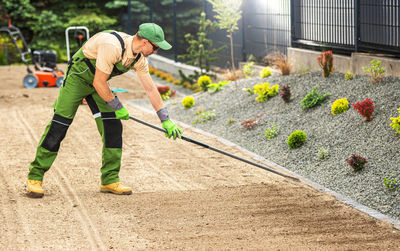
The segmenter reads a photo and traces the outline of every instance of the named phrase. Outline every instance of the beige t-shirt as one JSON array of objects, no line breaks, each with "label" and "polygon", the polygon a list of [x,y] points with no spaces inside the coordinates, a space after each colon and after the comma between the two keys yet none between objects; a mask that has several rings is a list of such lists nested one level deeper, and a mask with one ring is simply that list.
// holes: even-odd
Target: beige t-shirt
[{"label": "beige t-shirt", "polygon": [[[124,42],[125,46],[125,51],[121,60],[121,56],[122,50],[120,42],[115,35],[105,32],[101,32],[96,34],[92,37],[83,45],[82,49],[83,53],[87,58],[92,59],[96,59],[96,68],[107,74],[111,74],[115,63],[122,61],[123,66],[126,67],[133,63],[137,55],[137,54],[133,55],[132,46],[133,36],[122,32],[117,32],[122,38]],[[149,72],[148,67],[148,62],[146,58],[142,55],[132,68],[139,75],[147,74]]]}]

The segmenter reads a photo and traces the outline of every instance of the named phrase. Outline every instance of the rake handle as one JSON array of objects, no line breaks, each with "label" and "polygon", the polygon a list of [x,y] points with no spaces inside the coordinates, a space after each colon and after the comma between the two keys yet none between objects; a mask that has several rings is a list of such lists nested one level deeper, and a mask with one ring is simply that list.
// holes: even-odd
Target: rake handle
[{"label": "rake handle", "polygon": [[[190,138],[185,136],[181,135],[181,139],[195,144],[214,151],[225,155],[244,162],[260,168],[292,180],[297,182],[301,182],[298,178],[287,175],[280,172],[276,170],[270,168],[248,160],[232,154],[213,147],[206,144]],[[129,116],[129,118],[137,122],[157,130],[165,133],[168,132],[164,129],[144,121],[134,117],[133,116]]]}]

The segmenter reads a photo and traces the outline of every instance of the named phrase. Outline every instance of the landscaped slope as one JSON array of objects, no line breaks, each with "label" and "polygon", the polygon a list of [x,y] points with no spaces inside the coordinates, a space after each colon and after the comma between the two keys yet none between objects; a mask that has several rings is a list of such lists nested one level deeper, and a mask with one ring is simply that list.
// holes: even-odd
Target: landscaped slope
[{"label": "landscaped slope", "polygon": [[[394,172],[399,177],[400,159],[400,136],[389,126],[391,122],[390,117],[399,117],[398,110],[400,106],[400,80],[396,78],[385,78],[382,83],[373,84],[367,76],[357,76],[352,80],[346,81],[343,74],[333,73],[329,78],[323,79],[320,71],[304,75],[274,76],[262,79],[258,78],[245,79],[230,83],[221,91],[211,94],[205,92],[194,95],[195,105],[189,109],[184,109],[180,99],[172,99],[167,106],[173,119],[189,124],[196,119],[196,110],[215,110],[215,118],[205,123],[198,123],[194,126],[229,140],[278,164],[324,186],[388,215],[400,220],[400,191],[389,190],[384,184],[384,177],[391,177]],[[278,95],[269,98],[267,102],[260,103],[255,100],[256,96],[242,90],[267,81],[271,85],[290,85],[292,94],[291,101],[286,104]],[[305,110],[301,107],[301,101],[316,85],[320,94],[331,93],[324,105]],[[371,98],[375,106],[375,111],[370,122],[366,122],[365,118],[352,108],[352,103],[366,99]],[[286,142],[289,135],[296,130],[303,130],[307,135],[306,143],[299,148],[289,149]],[[368,159],[365,169],[355,173],[346,161],[354,152]],[[331,106],[336,99],[348,98],[349,108],[346,112],[334,116],[331,112]],[[267,140],[264,134],[267,122],[274,123],[279,127],[279,135],[271,140]],[[262,114],[257,126],[249,131],[239,123]],[[316,155],[320,147],[328,150],[329,156],[321,161]]]}]

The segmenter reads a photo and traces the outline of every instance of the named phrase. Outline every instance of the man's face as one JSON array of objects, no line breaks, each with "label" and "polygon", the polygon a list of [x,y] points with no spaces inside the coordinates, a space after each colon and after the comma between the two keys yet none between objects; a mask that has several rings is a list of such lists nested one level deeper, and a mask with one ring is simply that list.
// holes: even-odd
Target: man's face
[{"label": "man's face", "polygon": [[157,52],[159,48],[157,45],[150,41],[146,39],[145,41],[146,43],[143,53],[146,57],[154,53],[158,53]]}]

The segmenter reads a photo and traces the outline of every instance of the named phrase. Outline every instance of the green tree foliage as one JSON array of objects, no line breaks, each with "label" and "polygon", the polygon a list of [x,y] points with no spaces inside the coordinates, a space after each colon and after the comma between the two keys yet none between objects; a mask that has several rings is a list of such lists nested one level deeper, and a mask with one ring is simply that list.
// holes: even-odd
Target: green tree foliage
[{"label": "green tree foliage", "polygon": [[242,0],[207,0],[213,5],[213,11],[217,13],[215,17],[218,21],[219,28],[227,31],[229,35],[231,48],[231,55],[233,74],[235,71],[234,55],[233,44],[233,32],[238,29],[238,22],[242,16],[241,6],[242,4]]},{"label": "green tree foliage", "polygon": [[189,45],[186,50],[188,54],[181,55],[177,58],[187,60],[186,62],[192,65],[196,66],[200,68],[200,74],[206,74],[210,69],[210,62],[214,61],[219,58],[213,55],[226,48],[225,46],[218,48],[210,50],[208,48],[212,47],[212,40],[207,39],[207,35],[214,30],[215,30],[216,26],[212,21],[206,19],[206,15],[203,11],[200,18],[198,31],[195,36],[189,33],[185,34],[185,38]]},{"label": "green tree foliage", "polygon": [[[111,29],[136,32],[138,26],[142,23],[150,21],[150,0],[131,0],[131,24],[127,23],[128,17],[127,0],[93,0],[89,1],[73,0],[0,0],[0,26],[6,26],[8,21],[8,17],[10,17],[13,25],[17,26],[21,31],[31,49],[53,49],[66,56],[66,52],[65,29],[69,26],[85,26],[89,28],[91,36],[102,30]],[[184,54],[187,43],[184,37],[187,32],[191,30],[197,30],[198,22],[198,18],[203,8],[203,1],[193,0],[176,0],[177,4],[177,44],[178,54]],[[174,45],[173,22],[173,0],[163,0],[153,1],[153,22],[160,24],[163,28],[166,36],[167,41]],[[73,38],[71,33],[70,40],[71,49],[75,50],[78,45]],[[160,51],[160,55],[171,55],[175,50]]]}]

